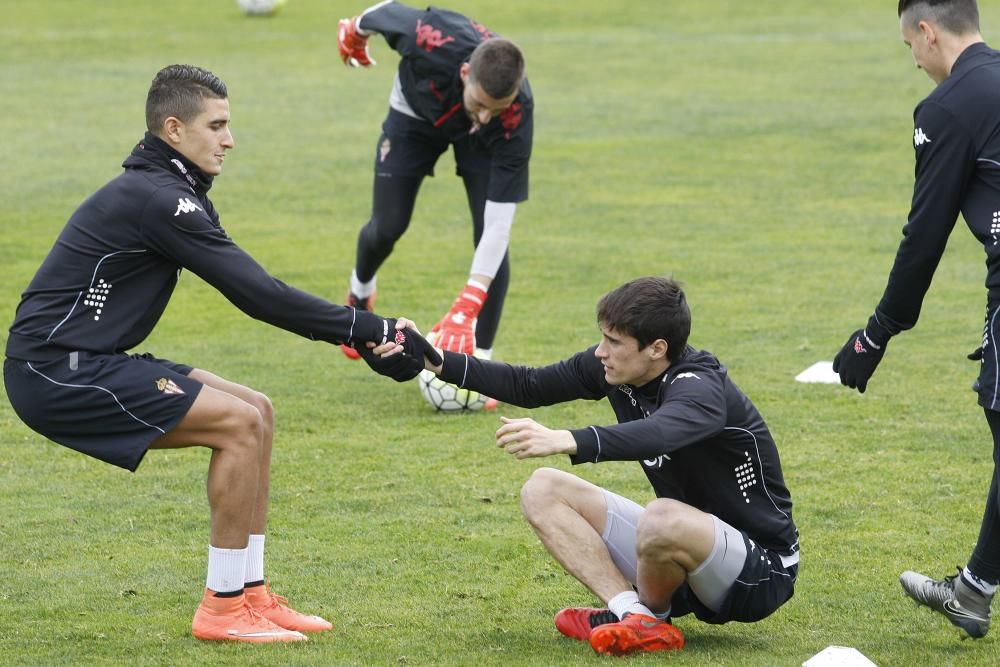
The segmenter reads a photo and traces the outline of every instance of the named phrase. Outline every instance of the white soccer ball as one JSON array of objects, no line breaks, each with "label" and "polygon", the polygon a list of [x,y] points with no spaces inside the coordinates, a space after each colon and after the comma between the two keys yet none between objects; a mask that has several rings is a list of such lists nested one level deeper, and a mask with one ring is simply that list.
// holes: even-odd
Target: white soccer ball
[{"label": "white soccer ball", "polygon": [[237,4],[244,14],[251,16],[269,16],[274,14],[286,4],[286,0],[237,0]]},{"label": "white soccer ball", "polygon": [[428,404],[439,411],[446,412],[477,411],[484,407],[488,399],[480,393],[461,388],[454,384],[447,383],[440,379],[429,370],[424,370],[419,374],[418,383],[421,394]]}]

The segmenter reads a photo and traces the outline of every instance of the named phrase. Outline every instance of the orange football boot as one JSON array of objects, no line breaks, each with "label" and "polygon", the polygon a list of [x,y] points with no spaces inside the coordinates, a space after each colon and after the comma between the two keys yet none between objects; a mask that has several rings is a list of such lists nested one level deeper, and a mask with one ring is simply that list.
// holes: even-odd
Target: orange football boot
[{"label": "orange football boot", "polygon": [[588,641],[593,629],[601,625],[618,622],[618,617],[608,609],[584,608],[566,608],[558,612],[554,619],[555,625],[560,633],[568,637],[582,641]]},{"label": "orange football boot", "polygon": [[589,639],[592,648],[598,653],[619,656],[640,652],[681,650],[684,645],[684,638],[680,630],[671,624],[653,617],[642,614],[627,614],[622,621],[598,626],[591,633]]},{"label": "orange football boot", "polygon": [[329,630],[333,627],[332,623],[318,616],[303,614],[287,606],[287,598],[273,593],[270,588],[269,584],[245,588],[245,594],[249,605],[266,619],[283,628],[303,632],[316,632]]},{"label": "orange football boot", "polygon": [[281,627],[268,620],[250,606],[245,595],[230,597],[217,597],[214,591],[206,588],[203,598],[192,621],[192,633],[196,638],[204,640],[225,640],[257,643],[303,641],[308,638],[300,632]]}]

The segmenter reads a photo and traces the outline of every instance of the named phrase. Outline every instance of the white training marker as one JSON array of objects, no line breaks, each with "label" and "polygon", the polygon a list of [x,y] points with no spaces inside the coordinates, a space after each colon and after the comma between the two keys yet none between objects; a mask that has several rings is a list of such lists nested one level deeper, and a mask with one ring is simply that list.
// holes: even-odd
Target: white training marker
[{"label": "white training marker", "polygon": [[832,370],[832,361],[818,361],[799,373],[795,378],[796,382],[809,383],[838,384],[840,381],[839,375]]},{"label": "white training marker", "polygon": [[829,646],[804,662],[802,667],[877,667],[875,663],[870,660],[856,649],[842,646]]}]

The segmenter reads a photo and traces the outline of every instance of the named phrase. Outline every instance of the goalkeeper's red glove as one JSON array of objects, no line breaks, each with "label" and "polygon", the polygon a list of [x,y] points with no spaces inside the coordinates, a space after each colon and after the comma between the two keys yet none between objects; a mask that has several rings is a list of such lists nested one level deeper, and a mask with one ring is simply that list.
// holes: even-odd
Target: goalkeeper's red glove
[{"label": "goalkeeper's red glove", "polygon": [[377,64],[369,55],[368,46],[368,36],[360,34],[357,27],[357,18],[339,20],[338,39],[338,45],[341,58],[345,64],[354,67],[367,67]]},{"label": "goalkeeper's red glove", "polygon": [[435,335],[433,340],[436,346],[443,350],[473,354],[475,349],[475,327],[477,318],[487,298],[487,291],[472,284],[467,284],[454,302],[449,312],[431,329],[431,333]]}]

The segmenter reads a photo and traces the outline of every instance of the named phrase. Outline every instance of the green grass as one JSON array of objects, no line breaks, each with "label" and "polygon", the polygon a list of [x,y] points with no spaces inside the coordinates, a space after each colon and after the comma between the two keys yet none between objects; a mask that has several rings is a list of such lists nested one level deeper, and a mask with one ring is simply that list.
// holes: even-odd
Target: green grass
[{"label": "green grass", "polygon": [[[795,384],[794,375],[817,359],[829,359],[879,299],[907,211],[912,182],[911,112],[932,85],[900,42],[893,3],[843,2],[551,2],[470,0],[454,5],[523,45],[538,103],[530,201],[519,209],[512,242],[513,277],[496,355],[507,361],[535,364],[556,360],[597,340],[593,306],[599,296],[635,275],[672,274],[686,283],[695,318],[692,343],[716,352],[764,413],[780,446],[804,553],[796,597],[761,624],[712,626],[680,618],[689,646],[678,655],[631,657],[629,664],[797,665],[829,644],[855,646],[878,664],[990,665],[997,662],[997,638],[959,642],[950,626],[904,599],[895,577],[909,567],[941,575],[967,558],[976,539],[991,463],[988,431],[969,386],[976,370],[963,356],[978,344],[984,303],[982,252],[959,223],[915,330],[897,338],[864,397],[838,387]],[[593,604],[593,598],[548,557],[519,514],[517,492],[534,467],[570,467],[564,458],[518,462],[493,448],[497,415],[438,416],[425,407],[415,385],[397,385],[345,360],[336,349],[252,322],[192,275],[185,275],[159,327],[140,349],[209,369],[269,394],[279,419],[266,569],[277,588],[303,609],[331,617],[337,628],[301,647],[200,644],[188,634],[203,583],[207,539],[206,450],[152,452],[135,476],[88,459],[35,436],[0,400],[0,664],[600,664],[588,647],[560,638],[550,620],[560,606]],[[246,19],[228,2],[9,2],[0,29],[0,231],[0,311],[10,322],[20,294],[74,207],[110,177],[141,134],[143,98],[156,69],[176,61],[210,68],[229,83],[237,146],[212,194],[227,231],[279,278],[337,301],[343,298],[358,229],[370,209],[371,160],[396,60],[382,40],[373,42],[374,70],[347,70],[336,56],[335,21],[363,8],[341,0],[293,0],[273,19]],[[380,312],[412,316],[425,329],[445,311],[468,270],[472,238],[463,193],[448,156],[424,187],[410,230],[380,274]],[[576,467],[574,472],[644,503],[651,493],[637,464]],[[605,403],[580,403],[530,412],[549,427],[569,427],[614,420]],[[1000,11],[981,3],[986,38],[1000,44]]]}]

